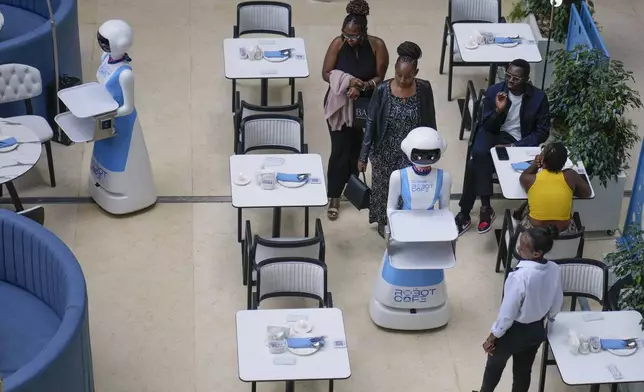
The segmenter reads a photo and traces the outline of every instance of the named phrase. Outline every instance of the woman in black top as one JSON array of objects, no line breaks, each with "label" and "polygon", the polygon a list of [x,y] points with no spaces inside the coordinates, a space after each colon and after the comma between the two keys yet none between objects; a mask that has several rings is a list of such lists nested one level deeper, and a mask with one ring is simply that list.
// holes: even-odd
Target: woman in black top
[{"label": "woman in black top", "polygon": [[423,53],[417,44],[407,41],[399,45],[397,52],[399,56],[395,65],[395,77],[380,84],[375,91],[370,103],[365,133],[358,165],[358,171],[365,171],[369,159],[372,164],[372,192],[369,213],[369,223],[378,223],[378,233],[384,237],[384,228],[387,224],[386,208],[387,204],[389,179],[393,171],[410,166],[409,160],[399,147],[402,141],[413,128],[424,126],[436,129],[436,116],[432,89],[429,81],[417,78],[418,62]]},{"label": "woman in black top", "polygon": [[[370,98],[377,84],[383,80],[387,70],[389,59],[387,49],[382,39],[367,34],[367,16],[369,12],[369,4],[364,0],[351,0],[346,8],[347,14],[343,22],[341,35],[337,37],[331,42],[324,59],[322,74],[323,79],[328,83],[331,71],[340,70],[353,76],[347,95],[352,99]],[[344,125],[341,129],[329,129],[331,138],[331,151],[327,173],[329,205],[327,214],[330,220],[334,220],[338,218],[341,194],[351,174],[357,174],[357,164],[363,138],[363,131],[362,127]],[[329,91],[326,92],[325,101],[328,97]]]}]

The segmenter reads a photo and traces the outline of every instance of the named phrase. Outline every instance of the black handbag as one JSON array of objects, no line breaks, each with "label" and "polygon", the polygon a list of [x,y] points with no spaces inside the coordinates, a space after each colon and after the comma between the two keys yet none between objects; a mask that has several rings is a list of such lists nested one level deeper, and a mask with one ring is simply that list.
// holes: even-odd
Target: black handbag
[{"label": "black handbag", "polygon": [[359,128],[365,128],[368,115],[368,110],[370,103],[370,98],[364,97],[360,97],[353,101],[354,111],[354,117],[353,126]]},{"label": "black handbag", "polygon": [[362,175],[364,180],[363,182],[357,175],[353,174],[350,177],[348,181],[344,191],[344,195],[358,210],[367,209],[370,207],[371,195],[371,190],[366,183],[366,177],[363,171]]}]

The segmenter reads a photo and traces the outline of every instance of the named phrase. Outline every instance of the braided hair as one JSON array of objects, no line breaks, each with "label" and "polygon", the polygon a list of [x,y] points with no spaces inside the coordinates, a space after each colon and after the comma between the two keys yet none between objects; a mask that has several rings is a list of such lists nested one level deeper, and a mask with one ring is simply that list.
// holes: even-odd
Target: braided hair
[{"label": "braided hair", "polygon": [[543,150],[543,164],[546,170],[554,173],[558,173],[562,171],[568,158],[568,153],[566,148],[563,143],[559,142],[554,142],[545,146]]},{"label": "braided hair", "polygon": [[369,5],[366,0],[351,0],[346,7],[347,16],[345,18],[343,22],[342,28],[343,30],[348,23],[353,23],[359,26],[363,34],[367,34],[367,17],[369,14]]},{"label": "braided hair", "polygon": [[412,64],[416,69],[418,65],[418,61],[422,56],[422,51],[420,47],[415,43],[409,41],[405,41],[398,46],[397,50],[398,58],[396,64],[403,63]]}]

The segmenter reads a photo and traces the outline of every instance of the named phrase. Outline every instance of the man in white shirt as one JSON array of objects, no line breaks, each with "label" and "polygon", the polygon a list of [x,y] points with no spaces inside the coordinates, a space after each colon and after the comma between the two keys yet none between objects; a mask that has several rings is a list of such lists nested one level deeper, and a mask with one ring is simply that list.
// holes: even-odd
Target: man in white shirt
[{"label": "man in white shirt", "polygon": [[551,250],[557,231],[553,226],[546,228],[531,228],[520,236],[518,252],[521,258],[516,270],[509,274],[504,286],[504,296],[498,317],[491,329],[491,333],[483,344],[483,348],[488,356],[480,392],[493,392],[500,381],[504,369],[509,358],[513,357],[513,381],[512,392],[528,392],[531,379],[531,370],[537,351],[546,337],[544,318],[548,317],[549,322],[553,322],[555,317],[561,309],[563,302],[563,290],[559,265],[543,258],[544,254]]},{"label": "man in white shirt", "polygon": [[456,218],[459,235],[470,229],[472,223],[470,213],[478,196],[482,200],[477,229],[479,233],[485,233],[489,231],[496,215],[490,205],[490,197],[493,192],[493,179],[494,167],[489,149],[498,146],[530,147],[537,146],[547,140],[550,130],[549,104],[545,93],[529,83],[530,66],[525,60],[517,59],[508,66],[505,81],[491,86],[487,89],[482,103],[483,107],[482,117],[474,136],[471,153],[467,158],[462,196],[459,203],[461,209]]}]

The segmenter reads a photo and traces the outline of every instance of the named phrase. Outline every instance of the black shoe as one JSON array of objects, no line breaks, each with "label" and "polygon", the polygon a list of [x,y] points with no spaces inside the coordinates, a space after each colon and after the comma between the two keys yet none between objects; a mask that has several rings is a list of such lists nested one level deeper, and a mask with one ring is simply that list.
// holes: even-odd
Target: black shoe
[{"label": "black shoe", "polygon": [[471,219],[469,215],[462,212],[459,212],[455,218],[455,222],[457,227],[458,233],[459,236],[466,232],[466,231],[470,229],[471,225]]},{"label": "black shoe", "polygon": [[478,233],[481,234],[486,233],[491,230],[492,224],[496,218],[495,213],[492,207],[487,206],[483,206],[480,210],[480,215],[478,227]]},{"label": "black shoe", "polygon": [[385,225],[381,224],[378,224],[378,228],[377,230],[379,235],[384,239],[385,237]]}]

